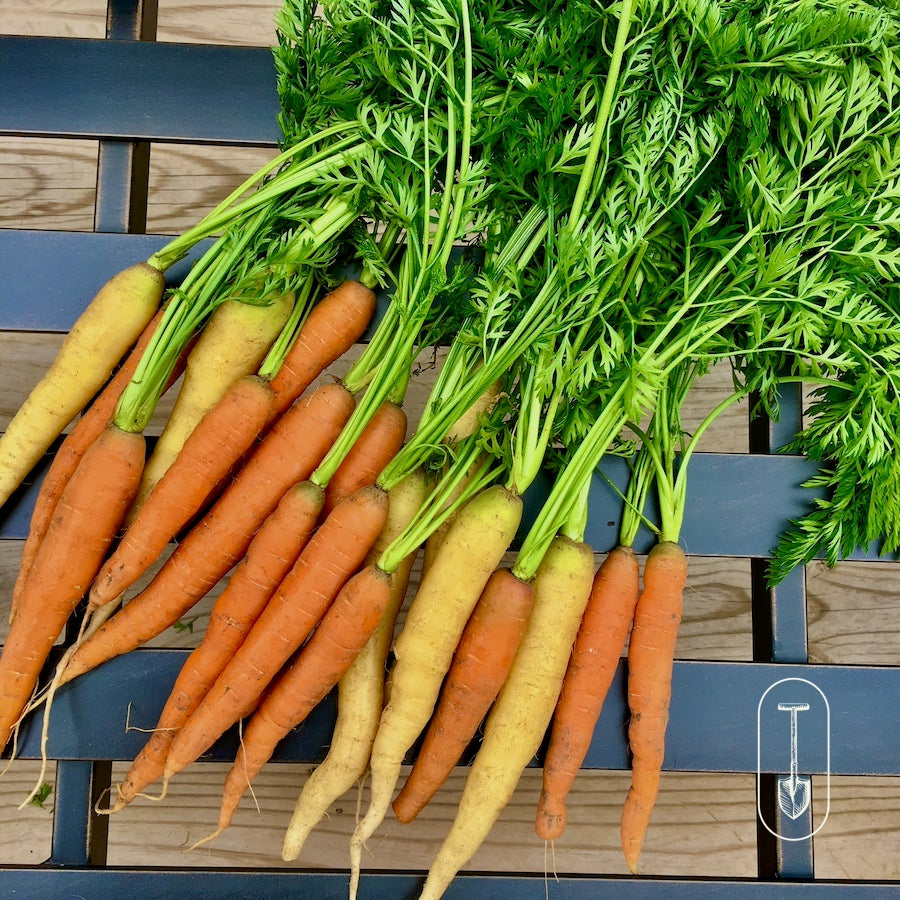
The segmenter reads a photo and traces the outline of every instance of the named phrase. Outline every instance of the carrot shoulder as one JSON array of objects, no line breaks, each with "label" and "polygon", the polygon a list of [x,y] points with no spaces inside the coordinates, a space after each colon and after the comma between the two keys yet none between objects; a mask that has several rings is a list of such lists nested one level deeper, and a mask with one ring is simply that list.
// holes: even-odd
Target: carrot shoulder
[{"label": "carrot shoulder", "polygon": [[270,384],[274,394],[274,414],[278,414],[290,406],[321,373],[351,347],[363,334],[375,311],[375,294],[361,283],[353,280],[347,280],[337,287],[313,307],[277,373],[271,379]]},{"label": "carrot shoulder", "polygon": [[35,559],[18,611],[0,656],[0,747],[5,746],[12,730],[28,701],[52,646],[96,573],[136,492],[144,461],[145,447],[142,435],[123,431],[110,425],[87,450],[60,497],[55,514]]},{"label": "carrot shoulder", "polygon": [[324,511],[326,515],[341,500],[364,486],[375,483],[382,471],[402,447],[407,431],[407,416],[400,406],[390,401],[385,401],[379,407],[330,479],[325,489],[326,497]]},{"label": "carrot shoulder", "polygon": [[636,555],[631,547],[618,546],[609,553],[594,577],[591,593],[578,633],[555,712],[543,769],[543,781],[535,825],[538,837],[547,840],[559,838],[565,829],[567,816],[565,801],[588,751],[596,724],[623,651],[639,594],[639,569]]},{"label": "carrot shoulder", "polygon": [[228,665],[213,685],[197,709],[175,737],[167,759],[165,775],[166,781],[208,749],[223,732],[255,708],[263,692],[284,664],[311,633],[339,591],[363,561],[384,526],[387,514],[387,493],[373,486],[363,489],[340,503],[317,530]]},{"label": "carrot shoulder", "polygon": [[274,590],[288,572],[315,528],[324,498],[321,490],[306,481],[289,490],[255,535],[242,562],[235,570],[211,611],[209,624],[200,645],[190,654],[178,676],[155,729],[116,789],[116,802],[110,811],[117,812],[154,781],[163,775],[167,754],[176,733],[197,707],[208,690],[225,667],[264,608]]},{"label": "carrot shoulder", "polygon": [[641,849],[658,791],[664,755],[664,742],[668,716],[674,655],[683,605],[683,593],[687,577],[687,560],[679,545],[673,542],[660,542],[651,550],[644,567],[644,586],[637,604],[628,655],[628,702],[631,715],[628,734],[629,745],[632,753],[632,781],[623,810],[620,828],[623,851],[630,870],[636,872]]},{"label": "carrot shoulder", "polygon": [[62,684],[116,656],[137,648],[169,627],[214,586],[244,555],[257,529],[292,485],[308,478],[333,443],[354,407],[353,396],[338,384],[326,384],[293,406],[275,425],[207,514],[194,526],[146,588],[133,598],[75,651],[61,679]]}]

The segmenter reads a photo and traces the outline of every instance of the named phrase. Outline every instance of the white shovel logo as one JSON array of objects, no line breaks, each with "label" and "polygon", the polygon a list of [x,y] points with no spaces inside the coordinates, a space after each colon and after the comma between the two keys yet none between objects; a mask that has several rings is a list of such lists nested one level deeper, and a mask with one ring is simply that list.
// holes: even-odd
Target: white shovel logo
[{"label": "white shovel logo", "polygon": [[[809,680],[798,677],[787,677],[776,681],[763,692],[757,708],[757,810],[760,821],[771,834],[783,841],[801,841],[809,839],[823,827],[830,811],[830,708],[827,698],[820,688]],[[784,772],[783,761],[784,719],[780,712],[790,712],[790,774],[776,775],[777,805],[771,812],[781,813],[781,824],[790,834],[779,834],[779,821],[767,822],[762,801],[762,774]],[[812,780],[810,775],[800,775],[798,727],[799,713],[807,711],[809,716],[804,716],[804,746],[803,765],[808,771],[819,772],[823,778],[823,790],[817,794],[817,823],[809,821],[807,831],[801,817],[812,808]],[[787,822],[798,822],[794,828],[787,828]]]},{"label": "white shovel logo", "polygon": [[810,800],[811,779],[807,776],[798,776],[798,732],[797,713],[811,709],[809,703],[801,702],[779,702],[776,708],[780,711],[789,711],[791,715],[790,738],[790,775],[778,778],[778,799],[781,810],[792,819],[796,819],[808,809]]}]

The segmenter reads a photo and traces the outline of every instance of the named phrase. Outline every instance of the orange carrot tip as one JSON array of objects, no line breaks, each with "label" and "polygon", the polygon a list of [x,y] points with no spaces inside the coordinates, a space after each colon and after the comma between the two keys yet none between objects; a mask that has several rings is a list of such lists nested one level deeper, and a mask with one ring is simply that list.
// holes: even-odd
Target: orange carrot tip
[{"label": "orange carrot tip", "polygon": [[188,846],[182,848],[182,852],[189,853],[209,843],[219,836],[224,829],[218,827],[215,831],[203,838]]},{"label": "orange carrot tip", "polygon": [[[360,282],[349,280],[341,284],[314,306],[303,324],[297,337],[269,382],[275,396],[273,414],[277,415],[286,410],[327,367],[341,357],[362,335],[374,314],[376,299],[374,292]],[[267,374],[268,359],[259,372],[264,378]]]},{"label": "orange carrot tip", "polygon": [[628,654],[628,701],[631,714],[628,737],[632,758],[632,781],[623,809],[620,827],[622,847],[629,869],[636,874],[641,851],[658,792],[665,747],[665,733],[668,721],[673,663],[688,571],[687,557],[676,542],[664,541],[654,546],[645,563],[643,588],[636,607]]},{"label": "orange carrot tip", "polygon": [[326,612],[307,644],[299,651],[294,660],[270,686],[264,698],[243,730],[241,743],[234,763],[226,778],[218,824],[219,833],[229,826],[244,794],[279,744],[290,731],[300,725],[337,683],[363,648],[380,621],[390,599],[390,577],[375,566],[369,565],[362,569],[346,583]]},{"label": "orange carrot tip", "polygon": [[202,642],[189,656],[176,679],[153,733],[135,758],[127,774],[117,786],[117,808],[123,808],[163,774],[167,754],[177,732],[195,710],[211,686],[233,656],[268,602],[274,590],[290,570],[315,528],[324,498],[322,491],[307,480],[291,488],[256,533],[242,562],[236,567],[225,588],[214,604]]},{"label": "orange carrot tip", "polygon": [[534,584],[522,581],[508,569],[498,569],[490,578],[464,630],[416,761],[402,789],[391,805],[399,821],[407,823],[413,820],[445,781],[469,744],[503,685],[524,632],[534,599]]},{"label": "orange carrot tip", "polygon": [[639,571],[637,559],[631,547],[619,546],[609,553],[594,576],[591,592],[578,632],[554,715],[543,771],[543,783],[536,816],[535,831],[542,840],[555,840],[562,836],[567,822],[566,799],[589,749],[597,721],[623,651],[639,594]]}]

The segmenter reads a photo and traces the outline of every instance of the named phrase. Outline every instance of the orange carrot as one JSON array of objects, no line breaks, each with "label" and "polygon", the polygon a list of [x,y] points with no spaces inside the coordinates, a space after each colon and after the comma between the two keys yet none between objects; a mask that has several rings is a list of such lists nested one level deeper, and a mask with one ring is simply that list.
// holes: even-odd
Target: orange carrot
[{"label": "orange carrot", "polygon": [[289,490],[255,535],[244,559],[236,569],[212,609],[209,624],[201,644],[190,654],[177,678],[157,725],[147,743],[136,757],[122,782],[118,784],[113,812],[120,810],[163,773],[167,754],[175,734],[197,707],[205,694],[225,667],[262,611],[274,590],[290,569],[315,528],[324,498],[322,490],[305,480]]},{"label": "orange carrot", "polygon": [[[344,795],[365,774],[384,701],[384,674],[398,614],[406,594],[418,547],[401,561],[389,578],[389,597],[388,604],[374,632],[339,681],[337,688],[337,713],[327,755],[311,773],[298,796],[290,823],[285,833],[282,854],[284,861],[296,859],[310,833],[327,813],[333,802]],[[384,528],[367,556],[366,564],[376,564],[386,550],[419,514],[426,496],[426,479],[423,470],[416,470],[390,489],[388,518]]]},{"label": "orange carrot", "polygon": [[46,532],[62,491],[88,447],[97,439],[110,420],[122,391],[131,378],[164,312],[160,309],[147,326],[132,350],[115,375],[78,421],[59,447],[41,484],[32,513],[27,538],[23,545],[19,571],[13,589],[10,616],[10,623],[14,618],[27,576],[41,542]]},{"label": "orange carrot", "polygon": [[149,495],[112,555],[104,564],[90,591],[89,612],[113,601],[132,585],[157,559],[171,539],[190,521],[240,456],[249,449],[268,419],[272,403],[272,392],[265,381],[256,376],[246,376],[233,383],[221,399],[202,418],[186,440],[180,452]]},{"label": "orange carrot", "polygon": [[21,599],[18,612],[0,656],[0,749],[6,744],[13,728],[29,700],[43,666],[56,639],[96,573],[136,492],[145,458],[144,436],[108,426],[88,449],[63,491],[49,527],[35,559]]},{"label": "orange carrot", "polygon": [[658,791],[664,752],[664,740],[668,717],[674,654],[683,605],[683,591],[686,583],[688,566],[685,555],[678,543],[663,541],[653,547],[644,567],[644,586],[637,604],[628,655],[628,701],[631,714],[628,736],[632,755],[632,782],[624,806],[620,826],[622,846],[629,869],[635,874],[646,831]]},{"label": "orange carrot", "polygon": [[387,400],[376,411],[327,484],[324,512],[328,514],[338,502],[366,485],[374,484],[382,471],[402,447],[406,435],[407,423],[406,415],[400,406]]},{"label": "orange carrot", "polygon": [[344,585],[309,639],[292,662],[274,681],[242,732],[241,743],[234,763],[226,779],[216,835],[227,828],[247,788],[271,756],[279,742],[294,728],[300,725],[342,677],[374,631],[390,599],[390,577],[372,564],[362,569]]},{"label": "orange carrot", "polygon": [[375,294],[359,282],[350,279],[342,283],[313,307],[277,373],[271,378],[270,385],[274,394],[273,417],[289,407],[321,373],[351,347],[364,332],[375,311]]},{"label": "orange carrot", "polygon": [[299,401],[279,420],[203,519],[195,525],[149,584],[80,646],[67,665],[61,685],[114,657],[138,647],[172,625],[242,558],[254,534],[291,485],[308,478],[339,434],[354,406],[353,396],[338,384],[327,384]]},{"label": "orange carrot", "polygon": [[196,710],[175,737],[167,758],[164,785],[175,774],[206,751],[225,730],[255,709],[263,692],[279,670],[310,634],[345,583],[362,563],[385,524],[388,508],[388,494],[376,486],[368,486],[341,502],[321,525],[275,593],[235,655]]},{"label": "orange carrot", "polygon": [[517,578],[509,569],[497,569],[490,578],[464,630],[416,761],[403,787],[393,802],[393,809],[400,822],[408,823],[420,812],[447,778],[462,756],[503,685],[524,632],[534,599],[533,585]]},{"label": "orange carrot", "polygon": [[633,548],[626,546],[619,546],[609,553],[594,577],[591,595],[584,613],[556,708],[543,770],[543,784],[538,806],[535,826],[538,837],[547,840],[559,838],[565,829],[567,816],[565,801],[590,746],[595,726],[624,648],[639,593],[639,567]]}]

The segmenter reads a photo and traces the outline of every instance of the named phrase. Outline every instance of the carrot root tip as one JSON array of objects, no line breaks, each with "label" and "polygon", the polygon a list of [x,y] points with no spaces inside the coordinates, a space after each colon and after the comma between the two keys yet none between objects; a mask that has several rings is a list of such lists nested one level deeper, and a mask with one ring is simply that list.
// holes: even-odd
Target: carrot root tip
[{"label": "carrot root tip", "polygon": [[536,833],[540,839],[552,841],[561,838],[565,831],[567,823],[567,815],[565,809],[561,811],[554,813],[542,810],[536,822]]},{"label": "carrot root tip", "polygon": [[220,835],[223,829],[217,828],[214,832],[201,839],[190,846],[181,848],[183,853],[188,853],[210,842]]},{"label": "carrot root tip", "polygon": [[[167,791],[167,785],[164,785],[159,794],[155,795],[144,792],[137,792],[134,796],[154,802],[159,802],[165,799]],[[132,798],[127,799],[123,799],[123,804],[127,804]]]}]

